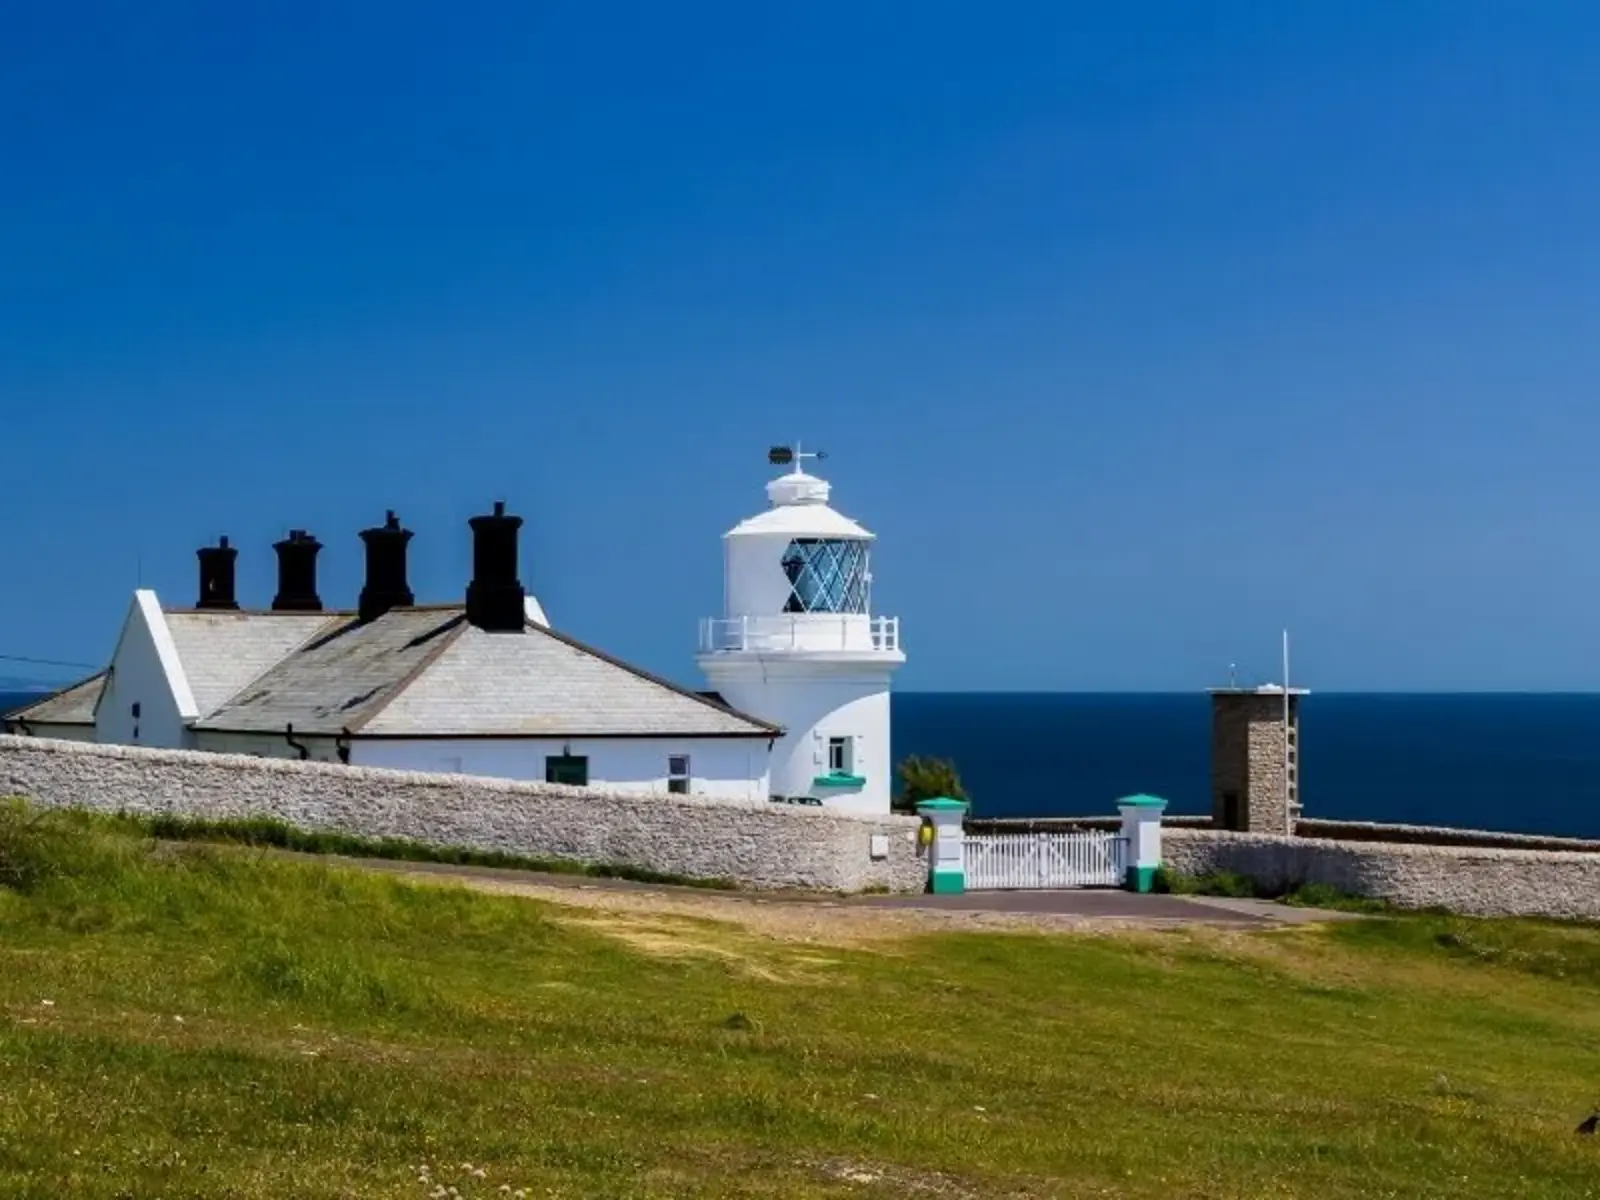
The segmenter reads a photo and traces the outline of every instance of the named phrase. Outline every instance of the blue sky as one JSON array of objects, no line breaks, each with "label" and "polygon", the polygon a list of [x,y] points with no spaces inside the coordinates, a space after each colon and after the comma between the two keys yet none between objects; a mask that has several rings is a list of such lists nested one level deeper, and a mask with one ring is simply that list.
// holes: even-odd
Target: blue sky
[{"label": "blue sky", "polygon": [[96,662],[108,653],[136,577],[176,604],[193,602],[195,546],[225,532],[241,545],[241,593],[259,604],[272,595],[271,541],[295,525],[322,536],[324,600],[349,603],[360,583],[359,529],[394,507],[414,530],[413,586],[429,600],[459,596],[469,569],[466,518],[500,497],[525,517],[524,577],[563,628],[639,663],[690,681],[696,621],[720,603],[720,532],[761,506],[766,444],[795,436],[826,447],[838,506],[880,534],[874,601],[904,620],[907,688],[1185,689],[1274,670],[1279,628],[1291,627],[1302,681],[1323,689],[1600,688],[1598,381],[1600,377],[1600,8],[1564,2],[1002,4],[186,3],[13,2],[0,7],[0,459],[8,500],[0,531],[0,652]]}]

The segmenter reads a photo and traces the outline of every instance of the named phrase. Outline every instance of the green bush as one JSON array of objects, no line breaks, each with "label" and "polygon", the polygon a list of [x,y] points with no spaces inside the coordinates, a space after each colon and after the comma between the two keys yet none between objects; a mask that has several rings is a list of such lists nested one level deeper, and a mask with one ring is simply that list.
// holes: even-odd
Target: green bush
[{"label": "green bush", "polygon": [[1389,913],[1394,909],[1385,901],[1350,895],[1325,884],[1301,883],[1282,890],[1265,888],[1245,876],[1231,872],[1217,872],[1201,876],[1182,875],[1161,867],[1154,873],[1153,890],[1159,893],[1218,897],[1267,899],[1294,906],[1373,914]]},{"label": "green bush", "polygon": [[1242,875],[1230,872],[1217,872],[1202,876],[1189,876],[1173,872],[1162,866],[1155,873],[1152,889],[1160,893],[1238,898],[1260,898],[1263,894],[1253,881]]},{"label": "green bush", "polygon": [[898,765],[897,772],[900,786],[892,804],[896,812],[914,813],[917,804],[926,800],[942,798],[970,801],[954,764],[948,760],[921,756],[909,756]]},{"label": "green bush", "polygon": [[1295,906],[1364,913],[1385,913],[1393,911],[1393,906],[1382,900],[1350,895],[1325,884],[1307,883],[1296,886],[1280,898],[1283,902]]}]

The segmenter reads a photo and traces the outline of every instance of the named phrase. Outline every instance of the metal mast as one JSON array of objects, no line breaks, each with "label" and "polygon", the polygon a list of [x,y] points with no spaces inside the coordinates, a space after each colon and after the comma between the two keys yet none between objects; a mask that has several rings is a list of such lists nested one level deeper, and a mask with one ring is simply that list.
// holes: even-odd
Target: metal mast
[{"label": "metal mast", "polygon": [[1283,725],[1284,751],[1286,835],[1293,836],[1295,829],[1298,791],[1296,773],[1294,735],[1291,713],[1289,633],[1286,628],[1282,633],[1283,701],[1282,717]]}]

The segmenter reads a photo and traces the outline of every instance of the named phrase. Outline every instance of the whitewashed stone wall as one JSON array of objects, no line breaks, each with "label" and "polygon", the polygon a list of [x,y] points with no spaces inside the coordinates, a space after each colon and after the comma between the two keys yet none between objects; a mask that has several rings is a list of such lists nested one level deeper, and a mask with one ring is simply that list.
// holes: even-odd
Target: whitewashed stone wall
[{"label": "whitewashed stone wall", "polygon": [[1467,915],[1600,919],[1600,853],[1333,840],[1176,828],[1163,829],[1163,864],[1175,873],[1198,876],[1227,871],[1247,877],[1272,892],[1307,883],[1325,884],[1347,894],[1384,900],[1406,909],[1438,908]]},{"label": "whitewashed stone wall", "polygon": [[1301,818],[1296,825],[1296,836],[1347,841],[1469,846],[1488,848],[1600,853],[1600,839],[1591,839],[1464,828],[1312,818]]},{"label": "whitewashed stone wall", "polygon": [[[90,744],[0,735],[0,796],[18,796],[45,807],[213,818],[270,816],[302,828],[548,858],[627,865],[691,877],[729,879],[754,889],[802,888],[849,892],[871,889],[921,892],[928,869],[916,843],[917,818],[898,816],[864,818],[817,809],[696,797],[633,795],[545,784],[198,752]],[[874,839],[887,856],[873,857]]]}]

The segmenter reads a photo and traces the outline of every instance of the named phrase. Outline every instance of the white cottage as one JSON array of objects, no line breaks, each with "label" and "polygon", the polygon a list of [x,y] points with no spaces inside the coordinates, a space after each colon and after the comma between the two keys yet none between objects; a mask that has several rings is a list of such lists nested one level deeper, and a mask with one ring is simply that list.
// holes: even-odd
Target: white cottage
[{"label": "white cottage", "polygon": [[168,608],[149,589],[136,591],[108,670],[8,716],[12,731],[115,743],[333,761],[355,764],[756,800],[768,798],[771,750],[783,729],[612,658],[555,630],[517,577],[520,520],[497,502],[492,513],[473,518],[474,573],[462,604],[417,605],[407,583],[406,553],[411,535],[390,512],[384,525],[364,531],[367,577],[355,611],[324,611],[316,587],[317,540],[299,529],[277,544],[280,588],[269,610],[242,611],[233,596],[236,550],[226,540],[200,550],[200,597],[194,608]]}]

